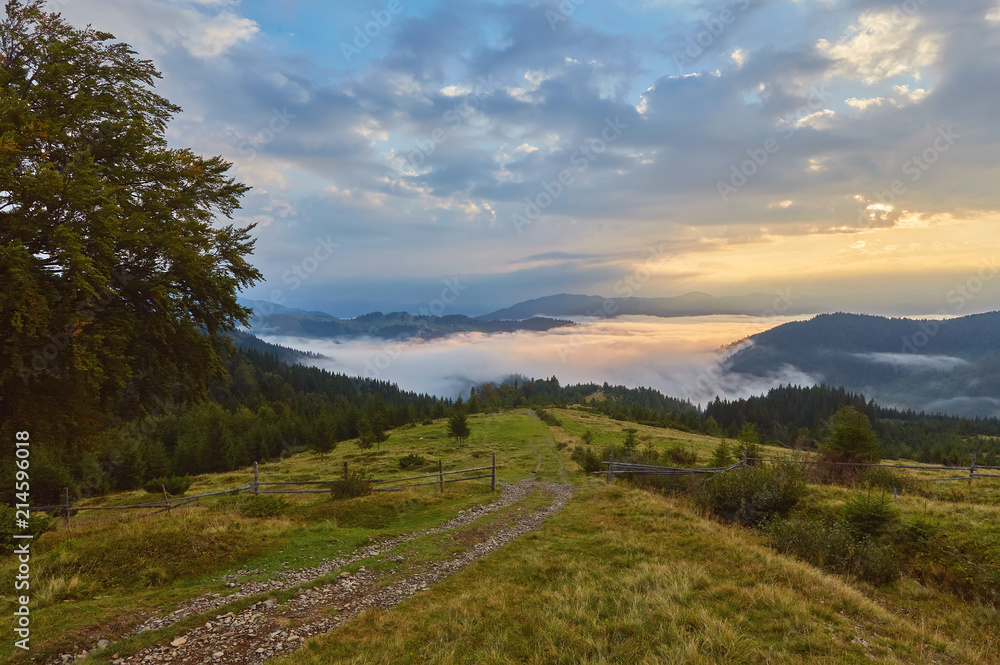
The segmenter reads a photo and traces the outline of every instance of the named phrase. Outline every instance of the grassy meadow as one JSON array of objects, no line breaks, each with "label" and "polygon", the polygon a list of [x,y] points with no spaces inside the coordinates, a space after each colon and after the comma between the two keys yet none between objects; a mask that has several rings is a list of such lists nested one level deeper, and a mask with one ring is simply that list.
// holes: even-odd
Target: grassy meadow
[{"label": "grassy meadow", "polygon": [[[849,575],[832,574],[771,547],[764,531],[721,523],[686,494],[656,493],[582,474],[570,455],[588,430],[596,448],[622,441],[624,427],[636,427],[639,445],[663,451],[680,447],[706,465],[719,442],[717,438],[621,422],[578,408],[548,410],[562,425],[548,426],[528,410],[469,416],[472,436],[462,443],[447,438],[445,420],[394,430],[378,450],[361,450],[347,441],[322,458],[310,452],[259,465],[263,483],[337,478],[345,463],[376,478],[398,478],[432,472],[488,465],[496,451],[500,482],[529,478],[575,484],[575,497],[543,526],[389,611],[370,610],[334,633],[315,638],[278,665],[343,663],[716,663],[991,663],[1000,661],[995,604],[976,588],[991,584],[1000,565],[1000,480],[925,482],[911,479],[948,476],[940,471],[908,472],[912,482],[897,498],[902,529],[915,532],[911,568],[891,584],[873,584]],[[198,595],[232,593],[220,576],[247,569],[249,579],[266,579],[279,572],[315,566],[321,559],[345,556],[362,545],[437,525],[495,497],[485,479],[446,485],[443,494],[433,485],[337,501],[324,494],[283,495],[284,507],[271,517],[246,517],[230,497],[209,497],[195,505],[144,518],[131,511],[83,511],[34,542],[32,554],[32,651],[27,655],[7,641],[0,645],[0,659],[11,662],[41,661],[91,648],[87,662],[104,662],[168,640],[207,620],[269,596],[281,602],[294,592],[283,591],[242,599],[161,629],[127,638],[146,618],[165,615]],[[804,516],[836,515],[850,498],[885,490],[809,483],[795,511]],[[452,556],[463,538],[459,528],[451,537],[420,537],[400,548],[411,568]],[[248,485],[252,470],[195,477],[188,495]],[[485,520],[503,520],[548,501],[538,492]],[[138,490],[93,500],[102,505],[126,505],[158,498]],[[401,470],[398,459],[411,453],[426,458],[426,469]],[[360,564],[392,576],[389,564],[375,559]],[[793,457],[792,450],[763,447],[766,456]],[[941,546],[919,548],[921,528]],[[15,561],[0,563],[4,579],[14,579]],[[10,624],[13,600],[6,595],[0,608]],[[106,650],[91,650],[102,637],[116,642]]]}]

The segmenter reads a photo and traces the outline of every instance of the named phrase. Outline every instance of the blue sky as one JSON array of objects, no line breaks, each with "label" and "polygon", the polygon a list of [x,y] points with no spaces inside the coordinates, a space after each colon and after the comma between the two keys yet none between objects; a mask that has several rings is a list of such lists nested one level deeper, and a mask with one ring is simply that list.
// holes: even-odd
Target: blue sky
[{"label": "blue sky", "polygon": [[[246,295],[343,315],[426,306],[451,284],[460,286],[448,313],[479,313],[560,291],[614,296],[614,284],[641,270],[640,296],[677,295],[696,290],[722,295],[781,290],[823,298],[833,308],[859,311],[963,314],[998,308],[1000,280],[994,280],[1000,178],[1000,4],[995,0],[889,2],[878,0],[667,2],[577,0],[526,2],[143,0],[65,0],[49,3],[74,23],[109,30],[155,62],[164,76],[157,89],[184,109],[169,127],[171,143],[230,159],[236,176],[252,186],[237,221],[258,224],[255,262],[267,279]],[[979,286],[955,313],[948,295],[971,280]]]}]

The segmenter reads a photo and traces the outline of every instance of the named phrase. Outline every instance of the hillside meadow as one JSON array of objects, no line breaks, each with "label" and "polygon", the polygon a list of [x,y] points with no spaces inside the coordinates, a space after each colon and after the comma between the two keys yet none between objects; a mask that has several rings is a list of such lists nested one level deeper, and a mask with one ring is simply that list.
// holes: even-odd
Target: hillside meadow
[{"label": "hillside meadow", "polygon": [[[496,452],[499,483],[537,480],[574,485],[573,498],[540,527],[387,610],[369,609],[330,634],[311,638],[292,655],[273,660],[277,665],[343,663],[716,663],[992,663],[1000,660],[996,608],[987,588],[1000,565],[999,480],[925,482],[913,479],[943,477],[940,471],[912,472],[898,499],[900,534],[918,528],[941,547],[907,550],[908,564],[898,580],[885,584],[869,583],[850,573],[834,574],[774,548],[768,532],[720,522],[687,491],[647,491],[624,481],[585,476],[570,456],[588,430],[596,448],[623,441],[623,428],[634,427],[641,446],[663,452],[680,449],[706,466],[720,439],[616,421],[582,408],[548,410],[561,424],[548,425],[530,410],[469,416],[473,435],[462,443],[447,438],[445,420],[394,430],[378,450],[362,451],[348,441],[325,456],[303,453],[260,466],[260,481],[279,482],[334,479],[348,467],[383,480],[446,470],[485,466]],[[260,581],[347,555],[365,546],[431,528],[496,499],[487,479],[446,485],[443,493],[434,485],[337,501],[324,494],[282,495],[278,509],[268,516],[251,517],[233,497],[209,497],[195,505],[148,517],[132,511],[82,511],[35,542],[32,559],[32,651],[26,654],[8,642],[0,645],[0,658],[10,662],[47,662],[64,653],[90,653],[82,662],[106,663],[170,641],[195,626],[264,599],[287,604],[295,588],[225,600],[233,591],[222,575]],[[401,547],[402,563],[375,555],[352,564],[378,572],[384,585],[456,555],[479,532],[550,503],[550,496],[536,491],[489,515],[438,536],[418,536]],[[848,501],[874,491],[870,487],[808,483],[794,513],[803,516],[837,516]],[[216,606],[167,626],[135,635],[136,627],[206,594],[220,594]],[[248,485],[253,470],[195,477],[187,495]],[[93,505],[126,505],[158,498],[138,490],[94,499]],[[766,456],[806,458],[810,453],[762,447]],[[423,467],[402,470],[398,461],[409,454],[425,458]],[[335,570],[302,585],[315,588],[336,578]],[[5,596],[1,609],[10,623],[12,599]],[[113,642],[106,649],[94,648],[100,638]],[[3,574],[13,576],[13,562],[6,560]]]}]

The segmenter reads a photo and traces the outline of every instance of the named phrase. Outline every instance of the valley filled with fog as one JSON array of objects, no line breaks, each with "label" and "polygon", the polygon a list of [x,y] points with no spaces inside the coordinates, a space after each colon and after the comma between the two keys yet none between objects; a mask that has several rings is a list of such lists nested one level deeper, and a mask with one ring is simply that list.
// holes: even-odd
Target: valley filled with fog
[{"label": "valley filled with fog", "polygon": [[787,367],[766,378],[727,374],[720,366],[737,341],[790,321],[803,320],[809,316],[785,317],[712,316],[665,318],[639,316],[610,319],[577,318],[577,326],[546,331],[497,334],[467,333],[429,341],[388,342],[374,339],[348,340],[344,341],[261,335],[268,342],[325,355],[325,359],[308,358],[302,362],[351,376],[360,376],[398,383],[400,388],[454,398],[478,383],[502,380],[513,373],[536,378],[555,376],[564,384],[592,382],[651,387],[669,395],[703,404],[716,396],[737,398],[758,394],[779,383],[813,384],[816,378]]}]

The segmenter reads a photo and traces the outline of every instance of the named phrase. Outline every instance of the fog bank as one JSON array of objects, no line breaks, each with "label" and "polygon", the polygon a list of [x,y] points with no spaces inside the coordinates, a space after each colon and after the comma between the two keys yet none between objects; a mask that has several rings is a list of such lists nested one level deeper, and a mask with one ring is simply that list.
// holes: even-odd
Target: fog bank
[{"label": "fog bank", "polygon": [[323,354],[328,358],[306,361],[334,372],[389,381],[398,384],[401,388],[451,398],[467,394],[470,386],[487,381],[498,381],[514,373],[537,378],[556,376],[563,385],[589,382],[651,387],[669,395],[703,404],[717,396],[735,398],[758,394],[779,383],[813,384],[815,379],[789,366],[766,378],[727,374],[719,366],[733,342],[793,320],[801,320],[808,317],[707,316],[666,319],[654,317],[587,318],[578,320],[576,327],[545,331],[498,334],[467,333],[429,341],[393,342],[371,339],[339,341],[263,335],[268,342]]}]

